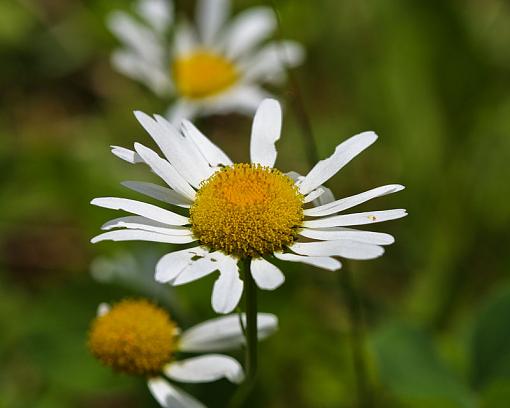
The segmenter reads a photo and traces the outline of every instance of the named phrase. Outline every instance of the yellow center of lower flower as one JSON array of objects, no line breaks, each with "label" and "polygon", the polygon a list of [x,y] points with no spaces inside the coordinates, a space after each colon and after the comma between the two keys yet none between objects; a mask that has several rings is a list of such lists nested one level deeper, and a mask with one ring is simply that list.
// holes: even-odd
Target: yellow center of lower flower
[{"label": "yellow center of lower flower", "polygon": [[294,242],[303,220],[303,198],[292,179],[275,169],[258,165],[236,164],[220,170],[203,183],[197,193],[195,201],[190,210],[190,220],[193,232],[203,245],[222,252],[240,257],[258,257],[281,250]]},{"label": "yellow center of lower flower", "polygon": [[173,65],[173,73],[176,86],[180,94],[191,99],[199,99],[208,97],[221,92],[233,85],[238,79],[239,75],[237,69],[231,61],[220,55],[207,51],[200,50],[176,59]]},{"label": "yellow center of lower flower", "polygon": [[93,355],[107,365],[118,371],[130,374],[150,376],[159,373],[164,365],[169,362],[175,347],[175,336],[176,326],[167,313],[162,309],[145,300],[125,300],[113,306],[111,310],[93,321],[89,335],[88,345]]}]

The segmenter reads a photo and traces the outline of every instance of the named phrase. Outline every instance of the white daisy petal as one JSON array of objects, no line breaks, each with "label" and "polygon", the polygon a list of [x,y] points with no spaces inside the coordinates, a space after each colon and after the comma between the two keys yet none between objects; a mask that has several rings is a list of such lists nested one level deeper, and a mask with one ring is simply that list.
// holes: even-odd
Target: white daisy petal
[{"label": "white daisy petal", "polygon": [[327,181],[356,156],[376,141],[377,135],[373,132],[364,132],[350,138],[337,146],[334,153],[328,158],[318,162],[307,175],[301,184],[299,189],[302,194],[307,194]]},{"label": "white daisy petal", "polygon": [[95,243],[107,240],[118,241],[130,241],[135,240],[167,243],[182,244],[189,243],[197,240],[191,236],[186,236],[168,235],[149,231],[129,229],[127,230],[117,230],[104,233],[97,236],[91,239],[91,243]]},{"label": "white daisy petal", "polygon": [[111,306],[107,303],[100,303],[97,309],[97,315],[98,317],[103,316],[108,313],[111,309]]},{"label": "white daisy petal", "polygon": [[301,243],[295,243],[289,247],[294,252],[301,255],[318,256],[338,256],[350,259],[361,260],[373,259],[379,257],[384,253],[384,249],[380,246],[348,240],[336,240],[334,241],[311,242]]},{"label": "white daisy petal", "polygon": [[315,208],[316,207],[330,203],[334,201],[335,201],[335,199],[331,189],[327,188],[328,187],[321,186],[321,188],[325,191],[318,198],[313,201],[312,206],[313,204]]},{"label": "white daisy petal", "polygon": [[159,64],[145,60],[136,53],[131,51],[122,50],[118,50],[113,53],[111,58],[112,64],[119,72],[125,75],[141,82],[151,89],[157,95],[164,97],[169,96],[172,92],[174,88],[171,78],[168,74],[166,68]]},{"label": "white daisy petal", "polygon": [[228,356],[217,354],[211,354],[207,355],[194,357],[168,364],[164,369],[165,375],[176,381],[190,383],[194,383],[213,382],[225,378],[234,383],[239,383],[243,381],[244,377],[243,369],[237,360]]},{"label": "white daisy petal", "polygon": [[135,152],[129,149],[123,147],[117,146],[111,146],[111,151],[114,155],[123,160],[133,164],[140,163],[144,163],[143,159]]},{"label": "white daisy petal", "polygon": [[101,198],[96,198],[91,201],[91,204],[101,207],[118,210],[123,210],[138,215],[166,224],[180,226],[189,224],[189,219],[183,216],[161,208],[151,204],[144,203],[139,201],[122,198],[108,197],[103,197]]},{"label": "white daisy petal", "polygon": [[247,58],[241,65],[245,72],[245,80],[249,82],[266,82],[276,84],[282,81],[285,77],[286,70],[299,65],[303,61],[305,53],[303,47],[298,43],[291,41],[285,41],[277,43],[272,43],[264,47],[250,58]]},{"label": "white daisy petal", "polygon": [[168,0],[140,0],[136,7],[138,12],[145,20],[148,23],[156,30],[161,33],[164,33],[172,23],[173,19],[173,13],[172,2]]},{"label": "white daisy petal", "polygon": [[219,31],[224,24],[230,12],[230,0],[199,0],[196,7],[196,19],[197,27],[200,33],[202,41],[207,45],[214,45],[214,41]]},{"label": "white daisy petal", "polygon": [[[240,317],[246,326],[246,315],[235,314],[209,320],[192,327],[182,333],[179,344],[180,346],[179,350],[185,352],[201,352],[220,351],[238,347],[245,344],[245,337],[240,322]],[[278,325],[278,320],[275,315],[266,313],[257,313],[257,321],[258,337],[259,341],[267,337],[277,329]]]},{"label": "white daisy petal", "polygon": [[312,220],[307,220],[303,222],[303,226],[309,228],[323,228],[345,226],[363,225],[386,221],[401,218],[407,215],[406,209],[393,209],[391,210],[367,212],[340,215]]},{"label": "white daisy petal", "polygon": [[187,54],[191,52],[197,48],[198,42],[195,31],[190,27],[188,23],[182,20],[178,25],[175,31],[174,37],[174,41],[173,58],[178,57]]},{"label": "white daisy petal", "polygon": [[322,240],[333,240],[346,239],[361,242],[379,245],[388,245],[393,244],[395,240],[394,237],[389,234],[376,232],[339,228],[323,229],[312,229],[304,228],[298,233],[302,236],[313,239]]},{"label": "white daisy petal", "polygon": [[139,216],[127,216],[114,219],[107,222],[100,228],[103,230],[110,230],[116,228],[122,228],[142,230],[155,232],[167,235],[172,235],[191,236],[192,232],[190,228],[184,227],[174,227],[172,228],[165,224],[151,220],[145,217]]},{"label": "white daisy petal", "polygon": [[194,200],[196,192],[178,171],[167,161],[163,159],[156,153],[150,149],[138,143],[135,143],[135,149],[137,152],[157,175],[164,181],[174,190],[183,196],[190,200]]},{"label": "white daisy petal", "polygon": [[189,208],[191,205],[191,201],[187,198],[181,195],[175,191],[168,188],[151,183],[145,182],[129,181],[125,181],[120,184],[132,190],[163,202],[184,208]]},{"label": "white daisy petal", "polygon": [[263,166],[273,167],[277,156],[277,151],[275,147],[275,143],[280,137],[282,122],[282,113],[280,105],[275,99],[266,99],[260,105],[253,120],[250,149],[251,162],[255,164],[257,163]]},{"label": "white daisy petal", "polygon": [[139,111],[134,111],[135,115],[137,119],[158,145],[170,164],[194,187],[198,187],[202,181],[210,176],[211,170],[207,163],[203,158],[194,144],[181,136],[177,129],[161,116],[155,114],[155,119]]},{"label": "white daisy petal", "polygon": [[186,284],[199,279],[210,274],[215,271],[219,269],[220,266],[219,263],[207,258],[202,258],[191,262],[191,264],[184,268],[182,271],[171,283],[173,286],[177,286],[181,285]]},{"label": "white daisy petal", "polygon": [[278,259],[285,261],[296,262],[307,264],[318,267],[324,269],[333,271],[341,269],[342,265],[339,261],[333,258],[329,257],[308,256],[304,256],[288,253],[274,253],[274,256]]},{"label": "white daisy petal", "polygon": [[311,192],[307,195],[305,196],[303,201],[304,203],[308,203],[313,201],[319,198],[325,191],[326,190],[322,187],[319,187]]},{"label": "white daisy petal", "polygon": [[150,391],[153,396],[163,408],[207,408],[202,403],[183,391],[172,385],[167,381],[160,377],[156,377],[148,380],[148,386]]},{"label": "white daisy petal", "polygon": [[243,290],[243,282],[239,277],[239,273],[236,259],[232,259],[231,261],[226,261],[220,262],[220,275],[214,284],[212,296],[212,308],[218,313],[226,314],[232,311],[238,304]]},{"label": "white daisy petal", "polygon": [[271,9],[264,7],[255,7],[240,13],[236,16],[224,32],[223,42],[225,43],[226,54],[231,58],[237,58],[251,49],[269,36],[274,30],[276,26],[276,19],[274,14]]},{"label": "white daisy petal", "polygon": [[228,156],[217,146],[213,143],[195,127],[192,123],[187,120],[183,120],[182,125],[182,130],[185,136],[190,138],[201,152],[204,157],[212,167],[216,167],[220,165],[226,165],[224,166],[232,165],[232,162]]},{"label": "white daisy petal", "polygon": [[324,216],[336,213],[353,207],[363,203],[372,199],[378,197],[394,193],[403,190],[405,187],[401,185],[387,185],[372,189],[368,191],[332,202],[321,206],[304,210],[304,216]]},{"label": "white daisy petal", "polygon": [[283,284],[285,280],[284,276],[280,269],[271,263],[266,260],[262,258],[253,258],[251,262],[251,274],[257,285],[260,289],[269,290],[273,290]]},{"label": "white daisy petal", "polygon": [[163,256],[157,263],[155,277],[156,281],[163,283],[167,283],[173,281],[183,270],[194,262],[192,259],[198,256],[204,256],[208,252],[203,248],[199,247],[195,247],[169,253]]},{"label": "white daisy petal", "polygon": [[223,114],[231,112],[236,112],[245,115],[252,115],[257,109],[263,100],[271,96],[267,91],[258,86],[254,85],[241,84],[237,86],[234,86],[230,89],[207,101],[203,101],[202,106],[202,113],[207,114]]},{"label": "white daisy petal", "polygon": [[179,126],[182,120],[186,119],[191,120],[196,116],[199,111],[199,108],[197,104],[190,101],[181,99],[176,101],[168,110],[165,115],[168,121],[175,126]]}]

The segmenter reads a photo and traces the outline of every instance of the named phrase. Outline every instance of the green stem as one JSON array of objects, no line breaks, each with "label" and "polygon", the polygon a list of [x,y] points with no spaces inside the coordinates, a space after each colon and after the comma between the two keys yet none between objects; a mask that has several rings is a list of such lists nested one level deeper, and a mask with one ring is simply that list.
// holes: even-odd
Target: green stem
[{"label": "green stem", "polygon": [[251,258],[247,258],[244,262],[245,294],[246,324],[246,340],[247,344],[246,355],[247,382],[255,379],[257,371],[258,332],[257,323],[257,288],[251,273],[250,266]]}]

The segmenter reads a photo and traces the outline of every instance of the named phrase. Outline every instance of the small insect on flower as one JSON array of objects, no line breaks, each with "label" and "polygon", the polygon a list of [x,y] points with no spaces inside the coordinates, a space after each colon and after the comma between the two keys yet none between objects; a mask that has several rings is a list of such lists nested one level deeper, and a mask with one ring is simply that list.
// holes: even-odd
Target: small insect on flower
[{"label": "small insect on flower", "polygon": [[[136,17],[121,11],[113,12],[108,21],[109,27],[122,43],[123,47],[113,53],[112,62],[118,71],[145,84],[158,95],[165,97],[172,96],[176,98],[167,115],[172,123],[179,123],[182,118],[190,119],[195,116],[229,112],[252,114],[260,103],[269,93],[262,88],[262,84],[278,84],[285,78],[285,70],[300,64],[304,57],[303,48],[294,41],[265,42],[276,29],[276,18],[271,8],[257,7],[243,11],[229,21],[230,0],[197,0],[195,28],[186,21],[174,23],[172,0],[139,0],[136,7]],[[169,28],[175,28],[171,45],[167,41]]]},{"label": "small insect on flower", "polygon": [[135,143],[135,151],[113,146],[113,154],[131,163],[146,163],[169,187],[162,187],[154,184],[129,181],[124,183],[126,187],[168,204],[188,210],[188,217],[148,203],[122,198],[95,198],[92,204],[107,208],[124,210],[134,215],[111,220],[102,226],[104,230],[119,229],[107,232],[93,238],[91,242],[138,240],[183,244],[197,242],[196,246],[167,254],[156,265],[156,280],[176,286],[194,281],[219,269],[220,273],[212,292],[212,306],[218,313],[229,313],[237,306],[243,290],[243,281],[239,278],[238,261],[248,258],[254,280],[261,289],[273,290],[283,283],[285,275],[271,262],[276,258],[287,261],[304,263],[330,270],[340,269],[341,264],[335,257],[361,260],[379,257],[385,252],[382,246],[394,243],[394,238],[388,234],[347,228],[405,217],[407,211],[400,209],[334,215],[372,199],[402,190],[402,185],[385,185],[337,201],[323,184],[378,138],[373,132],[365,132],[352,137],[338,145],[330,157],[317,163],[305,178],[294,172],[284,173],[274,168],[277,155],[275,143],[280,137],[281,125],[281,109],[278,101],[267,99],[261,103],[254,118],[250,146],[251,163],[234,164],[225,153],[210,141],[188,121],[183,121],[180,132],[163,118],[157,115],[152,118],[140,112],[134,114],[163,152],[165,159],[143,145]]},{"label": "small insect on flower", "polygon": [[[89,335],[88,343],[91,353],[104,364],[119,372],[142,376],[147,379],[149,389],[161,406],[175,408],[204,407],[201,403],[163,378],[162,374],[174,381],[189,383],[210,382],[225,378],[235,383],[241,382],[244,377],[243,369],[237,361],[231,357],[220,354],[211,354],[179,360],[175,358],[176,352],[212,352],[234,348],[245,344],[239,315],[226,316],[204,322],[181,333],[176,324],[165,310],[143,299],[136,300],[128,299],[113,305],[101,304],[98,309],[98,315],[92,323]],[[257,317],[258,321],[258,338],[262,339],[273,333],[277,328],[277,317],[271,314],[259,313]]]}]

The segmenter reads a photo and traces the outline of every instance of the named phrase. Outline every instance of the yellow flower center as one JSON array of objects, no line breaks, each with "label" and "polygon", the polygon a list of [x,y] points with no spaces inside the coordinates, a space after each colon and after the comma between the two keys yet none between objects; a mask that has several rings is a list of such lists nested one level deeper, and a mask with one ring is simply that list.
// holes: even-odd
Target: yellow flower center
[{"label": "yellow flower center", "polygon": [[176,326],[174,322],[170,320],[169,315],[162,309],[145,300],[125,300],[113,306],[111,310],[93,321],[89,335],[88,345],[93,355],[107,365],[118,371],[130,374],[150,376],[159,373],[164,365],[169,362],[176,343],[175,336]]},{"label": "yellow flower center", "polygon": [[197,193],[195,201],[190,210],[190,220],[193,232],[203,245],[239,257],[258,257],[281,250],[294,242],[303,220],[303,198],[292,179],[275,169],[258,165],[236,164],[218,171],[202,184]]},{"label": "yellow flower center", "polygon": [[176,59],[173,65],[173,73],[176,86],[180,94],[191,99],[199,99],[208,97],[221,92],[232,86],[238,79],[239,75],[237,70],[232,62],[220,55],[207,51],[200,50]]}]

